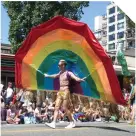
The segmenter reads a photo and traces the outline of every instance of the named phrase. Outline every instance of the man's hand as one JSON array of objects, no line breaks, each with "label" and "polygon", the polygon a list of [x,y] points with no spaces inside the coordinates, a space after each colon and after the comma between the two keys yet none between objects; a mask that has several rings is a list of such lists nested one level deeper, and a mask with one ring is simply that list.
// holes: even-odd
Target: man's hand
[{"label": "man's hand", "polygon": [[81,79],[80,78],[80,82],[85,82],[86,77],[85,77]]},{"label": "man's hand", "polygon": [[48,77],[48,74],[45,73],[44,76],[47,77]]},{"label": "man's hand", "polygon": [[49,75],[45,73],[44,76],[48,78],[55,78],[59,77],[59,74],[57,74]]},{"label": "man's hand", "polygon": [[88,78],[86,77],[82,78],[82,80],[84,81]]}]

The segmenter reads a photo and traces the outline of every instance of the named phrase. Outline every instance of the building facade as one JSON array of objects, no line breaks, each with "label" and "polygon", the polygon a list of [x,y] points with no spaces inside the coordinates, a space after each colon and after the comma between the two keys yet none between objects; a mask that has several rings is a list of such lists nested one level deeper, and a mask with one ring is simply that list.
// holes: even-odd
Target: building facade
[{"label": "building facade", "polygon": [[12,82],[14,86],[15,82],[15,55],[11,54],[11,46],[6,44],[1,44],[1,82],[5,85],[3,86],[7,87],[7,83],[10,82]]},{"label": "building facade", "polygon": [[[120,83],[121,88],[122,88],[129,85],[129,84],[125,82],[130,80],[129,79],[133,76],[135,76],[135,48],[135,29],[130,29],[127,23],[127,16],[123,13],[119,7],[112,2],[107,6],[106,11],[106,15],[98,16],[97,15],[94,19],[94,33],[99,42],[106,51],[109,56],[112,60],[115,71]],[[131,75],[130,77],[126,77],[122,75],[122,66],[121,68],[120,64],[114,64],[115,61],[117,48],[119,44],[122,44],[124,48],[124,54],[127,62],[128,68],[129,72],[130,70]]]},{"label": "building facade", "polygon": [[95,29],[94,27],[95,32],[94,33],[97,39],[104,49],[106,50],[107,40],[107,17],[105,16],[96,16],[95,19],[95,24],[94,22],[95,26],[94,25]]},{"label": "building facade", "polygon": [[111,2],[112,3],[107,6],[107,51],[116,51],[118,46],[120,43],[124,45],[124,50],[128,49],[129,48],[135,48],[135,30],[131,28],[131,30],[128,26],[127,21],[127,17],[115,3]]},{"label": "building facade", "polygon": [[106,15],[100,16],[96,16],[94,19],[94,33],[99,42],[106,51],[111,52],[116,52],[118,45],[121,44],[124,46],[124,50],[129,50],[131,48],[135,48],[135,29],[133,28],[129,28],[129,27],[127,23],[127,16],[123,13],[119,7],[112,2],[107,6],[106,13]]}]

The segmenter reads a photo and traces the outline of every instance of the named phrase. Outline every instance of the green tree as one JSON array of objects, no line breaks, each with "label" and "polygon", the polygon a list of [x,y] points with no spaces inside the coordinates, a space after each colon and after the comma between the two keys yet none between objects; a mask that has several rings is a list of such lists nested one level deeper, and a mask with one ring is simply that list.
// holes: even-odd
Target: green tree
[{"label": "green tree", "polygon": [[62,15],[69,18],[76,20],[80,20],[83,13],[83,8],[89,6],[89,2],[76,2],[70,1],[72,2],[60,1],[62,2],[56,1],[52,2],[38,1],[33,2],[29,1],[19,1],[15,2],[9,1],[5,1],[2,3],[7,12],[10,19],[9,39],[9,40],[12,46],[12,53],[16,53],[16,52],[21,45],[23,41],[26,37],[29,32],[30,32],[31,28],[48,20],[57,15]]}]

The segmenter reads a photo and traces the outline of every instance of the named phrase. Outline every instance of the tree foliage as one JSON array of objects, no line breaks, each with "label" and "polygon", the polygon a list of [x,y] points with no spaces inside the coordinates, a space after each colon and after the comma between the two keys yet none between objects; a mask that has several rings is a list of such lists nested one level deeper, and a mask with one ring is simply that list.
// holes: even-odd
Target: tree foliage
[{"label": "tree foliage", "polygon": [[12,46],[12,53],[16,53],[17,50],[21,45],[23,41],[26,37],[29,32],[30,32],[31,28],[48,20],[57,15],[62,15],[69,18],[76,20],[80,20],[83,13],[83,8],[89,6],[89,2],[78,2],[70,1],[72,2],[60,1],[47,2],[45,1],[37,1],[33,2],[29,1],[4,1],[3,4],[4,8],[6,8],[8,15],[10,18],[10,19],[9,40]]}]

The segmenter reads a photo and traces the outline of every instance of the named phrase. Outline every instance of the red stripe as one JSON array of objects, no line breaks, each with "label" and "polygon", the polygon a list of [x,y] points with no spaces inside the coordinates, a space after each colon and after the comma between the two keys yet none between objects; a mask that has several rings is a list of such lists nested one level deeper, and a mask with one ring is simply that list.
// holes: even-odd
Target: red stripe
[{"label": "red stripe", "polygon": [[[78,22],[59,16],[58,16],[32,29],[28,36],[21,47],[16,54],[15,58],[16,60],[16,86],[18,87],[22,87],[21,80],[21,67],[22,61],[24,57],[34,42],[41,36],[53,30],[60,28],[71,30],[83,36],[91,46],[91,47],[97,55],[101,61],[102,61],[104,66],[109,80],[113,95],[117,103],[122,104],[126,104],[126,101],[125,101],[121,92],[121,91],[118,80],[113,67],[111,59],[108,57],[103,48],[98,42],[94,35],[91,31],[86,24]],[[95,40],[96,42],[92,41]]]}]

